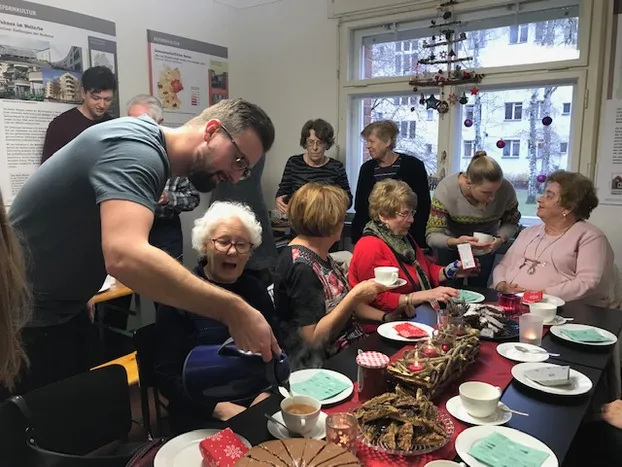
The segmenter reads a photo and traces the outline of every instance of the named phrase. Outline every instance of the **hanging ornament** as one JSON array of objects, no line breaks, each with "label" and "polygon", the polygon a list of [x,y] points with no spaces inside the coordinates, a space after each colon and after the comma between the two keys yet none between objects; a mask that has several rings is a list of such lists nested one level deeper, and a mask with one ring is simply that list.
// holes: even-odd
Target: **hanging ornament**
[{"label": "hanging ornament", "polygon": [[549,116],[547,116],[542,119],[542,124],[545,126],[549,126],[553,123],[553,119]]},{"label": "hanging ornament", "polygon": [[463,105],[464,105],[468,103],[468,97],[467,97],[465,92],[463,91],[462,95],[459,100],[459,103]]},{"label": "hanging ornament", "polygon": [[450,19],[452,15],[453,14],[449,11],[445,11],[442,16],[443,19],[446,20]]},{"label": "hanging ornament", "polygon": [[433,109],[433,110],[437,109],[440,103],[440,102],[432,93],[426,100],[425,98],[426,109]]},{"label": "hanging ornament", "polygon": [[502,149],[506,146],[506,142],[502,139],[501,139],[496,142],[496,144],[497,148]]},{"label": "hanging ornament", "polygon": [[464,124],[465,127],[469,128],[473,125],[473,121],[470,119],[465,119]]},{"label": "hanging ornament", "polygon": [[450,58],[452,58],[456,56],[456,54],[454,50],[452,49],[451,49],[448,55],[449,55]]},{"label": "hanging ornament", "polygon": [[440,55],[440,58],[444,60],[446,59],[448,55],[446,51],[441,51],[439,55]]},{"label": "hanging ornament", "polygon": [[420,105],[424,105],[425,103],[425,97],[423,93],[422,92],[419,100],[419,103]]},{"label": "hanging ornament", "polygon": [[540,183],[544,183],[546,181],[547,177],[545,174],[539,174],[536,179]]},{"label": "hanging ornament", "polygon": [[449,110],[449,103],[445,100],[444,100],[440,102],[437,107],[437,112],[438,110],[439,114],[444,114],[448,112]]},{"label": "hanging ornament", "polygon": [[415,92],[415,94],[418,90],[418,89],[415,85],[413,88],[413,92]]},{"label": "hanging ornament", "polygon": [[470,93],[471,91],[471,95],[477,95],[479,92],[479,88],[478,90],[477,86],[473,86],[475,87],[471,88]]},{"label": "hanging ornament", "polygon": [[461,32],[459,36],[460,39],[464,40],[468,37],[467,36],[465,32]]},{"label": "hanging ornament", "polygon": [[453,105],[457,104],[458,100],[458,99],[455,93],[451,93],[448,98],[448,102],[452,105]]}]

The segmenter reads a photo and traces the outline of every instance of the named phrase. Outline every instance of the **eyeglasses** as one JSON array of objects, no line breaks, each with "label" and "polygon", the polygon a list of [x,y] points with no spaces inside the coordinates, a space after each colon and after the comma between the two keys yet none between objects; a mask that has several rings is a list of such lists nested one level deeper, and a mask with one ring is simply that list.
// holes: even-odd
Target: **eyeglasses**
[{"label": "eyeglasses", "polygon": [[228,252],[233,245],[238,254],[248,254],[251,250],[254,244],[249,242],[233,242],[228,240],[220,239],[212,239],[212,241],[216,250],[222,252]]},{"label": "eyeglasses", "polygon": [[326,146],[326,144],[324,141],[318,140],[307,140],[306,143],[306,147],[315,147],[322,148]]},{"label": "eyeglasses", "polygon": [[250,177],[251,173],[250,167],[250,163],[248,158],[240,149],[238,145],[229,131],[225,127],[221,125],[222,130],[230,140],[236,150],[238,155],[232,164],[233,170],[243,172],[239,180],[244,180]]},{"label": "eyeglasses", "polygon": [[416,210],[410,210],[412,211],[401,212],[397,212],[397,216],[401,217],[402,218],[414,217],[416,213]]}]

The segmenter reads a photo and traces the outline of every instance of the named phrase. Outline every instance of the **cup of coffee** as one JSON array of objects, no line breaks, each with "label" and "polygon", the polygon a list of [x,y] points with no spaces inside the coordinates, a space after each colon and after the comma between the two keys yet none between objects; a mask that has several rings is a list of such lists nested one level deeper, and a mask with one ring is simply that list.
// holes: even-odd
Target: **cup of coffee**
[{"label": "cup of coffee", "polygon": [[544,323],[551,322],[554,318],[557,312],[557,306],[551,303],[541,302],[536,303],[530,303],[529,305],[530,313],[534,315],[538,316],[544,319]]},{"label": "cup of coffee", "polygon": [[487,383],[481,382],[467,382],[460,385],[459,390],[460,399],[463,406],[470,415],[476,418],[484,418],[493,414],[497,409],[501,395],[501,389]]},{"label": "cup of coffee", "polygon": [[483,244],[491,243],[492,242],[494,238],[492,235],[480,232],[474,232],[473,235],[478,241],[478,243]]},{"label": "cup of coffee", "polygon": [[393,284],[397,281],[398,277],[398,267],[376,267],[374,270],[375,280],[379,282],[384,285],[389,285]]},{"label": "cup of coffee", "polygon": [[282,416],[285,424],[288,428],[292,432],[304,435],[312,431],[316,425],[320,414],[321,404],[319,400],[308,396],[295,396],[284,399],[280,404]]}]

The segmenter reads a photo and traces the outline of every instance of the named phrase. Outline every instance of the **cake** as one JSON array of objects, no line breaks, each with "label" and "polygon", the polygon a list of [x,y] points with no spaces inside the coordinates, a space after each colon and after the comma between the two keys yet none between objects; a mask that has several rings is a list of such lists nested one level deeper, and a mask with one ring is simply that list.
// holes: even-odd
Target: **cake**
[{"label": "cake", "polygon": [[362,466],[357,457],[339,446],[315,439],[289,439],[283,440],[268,441],[252,448],[236,463],[236,467],[358,467]]}]

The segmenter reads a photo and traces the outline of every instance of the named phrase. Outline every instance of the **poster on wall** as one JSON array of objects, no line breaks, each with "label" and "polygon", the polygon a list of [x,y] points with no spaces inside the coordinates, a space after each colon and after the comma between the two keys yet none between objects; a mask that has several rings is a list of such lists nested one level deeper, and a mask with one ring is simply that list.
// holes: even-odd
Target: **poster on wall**
[{"label": "poster on wall", "polygon": [[80,82],[82,74],[93,63],[107,64],[116,73],[117,63],[115,23],[70,11],[19,0],[6,0],[0,3],[0,186],[5,204],[10,205],[12,200],[28,178],[39,166],[45,133],[48,125],[54,117],[80,103]]},{"label": "poster on wall", "polygon": [[201,113],[202,110],[228,96],[228,49],[224,47],[174,35],[148,30],[147,33],[149,52],[150,86],[151,94],[159,98],[162,103],[164,111],[164,125],[172,127],[179,126]]},{"label": "poster on wall", "polygon": [[602,204],[622,205],[622,0],[614,0],[614,15],[612,35],[611,54],[609,58],[609,74],[606,83],[606,99],[603,106],[603,111],[600,147],[596,177],[599,198]]}]

